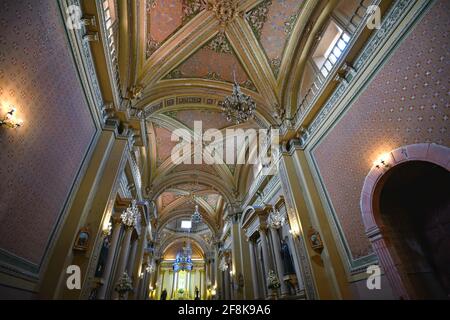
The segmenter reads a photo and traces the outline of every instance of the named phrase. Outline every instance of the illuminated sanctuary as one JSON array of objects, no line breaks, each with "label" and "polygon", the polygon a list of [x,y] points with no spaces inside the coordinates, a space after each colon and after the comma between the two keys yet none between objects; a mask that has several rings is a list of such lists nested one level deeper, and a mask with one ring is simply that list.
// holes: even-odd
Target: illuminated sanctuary
[{"label": "illuminated sanctuary", "polygon": [[450,136],[449,132],[450,22],[450,0],[121,0],[1,0],[0,13],[0,299],[127,300],[269,300],[450,299]]}]

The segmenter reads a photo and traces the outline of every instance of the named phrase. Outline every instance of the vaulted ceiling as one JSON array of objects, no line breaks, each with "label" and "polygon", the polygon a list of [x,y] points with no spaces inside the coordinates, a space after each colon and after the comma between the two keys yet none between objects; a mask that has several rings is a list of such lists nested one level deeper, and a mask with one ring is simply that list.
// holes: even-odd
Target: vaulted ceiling
[{"label": "vaulted ceiling", "polygon": [[[221,230],[224,205],[239,201],[239,186],[246,183],[249,169],[242,165],[174,164],[171,160],[171,153],[177,142],[171,142],[172,131],[184,127],[193,138],[194,121],[203,121],[203,131],[213,127],[223,131],[228,128],[268,128],[279,124],[280,110],[285,109],[285,93],[296,49],[318,2],[314,0],[140,0],[132,3],[132,13],[136,19],[136,34],[132,49],[135,68],[129,71],[131,83],[135,83],[134,91],[139,92],[139,98],[133,101],[135,108],[143,110],[146,121],[148,170],[145,179],[148,187],[146,195],[154,199],[158,207],[160,222],[164,225],[177,218],[192,214],[194,197],[212,231]],[[257,114],[255,119],[238,126],[226,121],[218,104],[231,92],[234,74],[244,93],[251,96],[257,104]]]}]

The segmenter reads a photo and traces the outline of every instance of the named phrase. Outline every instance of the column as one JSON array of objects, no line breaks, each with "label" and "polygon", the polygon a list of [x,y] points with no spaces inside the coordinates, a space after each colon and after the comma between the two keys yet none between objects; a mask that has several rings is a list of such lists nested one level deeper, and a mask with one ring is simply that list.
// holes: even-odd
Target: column
[{"label": "column", "polygon": [[223,271],[224,273],[223,278],[224,276],[224,300],[231,300],[230,287],[230,273],[228,268],[227,270]]},{"label": "column", "polygon": [[210,267],[211,269],[210,260],[208,259],[206,260],[205,261],[205,271],[204,269],[205,275],[205,279],[207,284],[209,285],[211,283],[210,276]]},{"label": "column", "polygon": [[214,265],[214,261],[212,258],[210,261],[209,274],[208,276],[211,283],[211,288],[213,288],[215,284],[214,273],[215,266]]},{"label": "column", "polygon": [[305,288],[304,289],[303,277],[301,268],[299,264],[300,259],[297,256],[294,247],[294,240],[292,235],[289,231],[289,228],[287,224],[286,224],[282,227],[287,230],[288,235],[287,235],[290,252],[291,253],[295,271],[297,279],[297,283],[295,287],[296,294],[299,295],[303,292]]},{"label": "column", "polygon": [[[100,239],[105,221],[109,221],[113,206],[117,188],[117,182],[126,162],[127,140],[123,140],[116,136],[114,131],[104,130],[96,139],[96,147],[89,156],[90,162],[85,168],[85,173],[81,180],[64,220],[61,230],[48,259],[48,266],[43,275],[39,295],[40,299],[87,299],[96,284],[95,271],[97,266],[99,254],[103,241],[98,241],[90,244],[87,252],[81,255],[72,250],[75,236],[82,227],[91,225],[91,240]],[[77,265],[81,268],[82,290],[68,290],[66,283],[67,276],[66,272],[68,265]]]},{"label": "column", "polygon": [[284,273],[284,268],[282,259],[281,254],[281,248],[278,230],[276,228],[270,227],[270,230],[272,238],[273,248],[275,259],[277,272],[280,283],[280,289],[282,298],[283,297],[287,296],[289,294],[289,290],[284,280],[283,281]]},{"label": "column", "polygon": [[[274,270],[274,268],[271,260],[269,254],[269,248],[267,236],[267,227],[265,226],[261,226],[260,229],[261,241],[263,257],[263,260],[266,267],[267,273],[271,270]],[[272,289],[268,289],[269,296],[266,298],[272,299],[275,297],[276,293]],[[264,274],[263,277],[267,279],[268,275],[269,274]]]},{"label": "column", "polygon": [[[121,251],[119,259],[119,262],[117,266],[115,280],[113,284],[113,286],[115,286],[125,271],[130,249],[130,243],[133,230],[134,230],[133,227],[127,226],[125,228],[125,234],[122,242]],[[113,288],[113,297],[114,299],[118,298],[118,294]]]},{"label": "column", "polygon": [[96,299],[101,299],[101,300],[106,298],[107,289],[111,284],[110,278],[115,255],[119,239],[121,228],[121,221],[120,217],[116,216],[112,218],[113,225],[111,239],[111,243],[108,251],[108,255],[102,277],[103,281],[103,284],[100,288]]},{"label": "column", "polygon": [[130,251],[127,263],[126,270],[126,271],[131,278],[133,274],[133,269],[137,251],[138,243],[138,239],[134,239],[132,242]]},{"label": "column", "polygon": [[[329,218],[324,207],[315,181],[313,168],[298,140],[291,140],[289,144],[289,150],[285,150],[282,155],[279,173],[290,225],[296,233],[293,249],[301,259],[300,264],[304,277],[305,291],[308,299],[339,299],[346,298],[351,299],[352,295],[346,274],[345,265],[341,259],[333,234],[332,227],[329,223]],[[321,252],[316,252],[311,246],[305,236],[310,228],[314,228],[321,234],[324,247]]]},{"label": "column", "polygon": [[254,293],[254,299],[256,300],[261,299],[261,294],[259,289],[257,273],[256,265],[255,248],[254,242],[251,240],[249,240],[250,252],[250,261],[251,267],[252,281]]},{"label": "column", "polygon": [[[237,280],[239,276],[243,276],[242,253],[242,248],[240,238],[240,228],[239,224],[241,213],[235,213],[231,218],[232,225],[231,226],[231,236],[232,240],[231,247],[232,248],[231,252],[232,258],[231,257],[232,265],[231,263],[230,268],[233,272],[232,280],[237,284]],[[232,300],[243,300],[243,288],[239,288],[236,284],[236,286],[231,281]]]},{"label": "column", "polygon": [[[172,293],[172,298],[176,297],[177,293],[176,291],[179,289],[177,288],[178,282],[178,272],[174,272],[173,274],[173,278]],[[170,275],[170,272],[169,273]]]}]

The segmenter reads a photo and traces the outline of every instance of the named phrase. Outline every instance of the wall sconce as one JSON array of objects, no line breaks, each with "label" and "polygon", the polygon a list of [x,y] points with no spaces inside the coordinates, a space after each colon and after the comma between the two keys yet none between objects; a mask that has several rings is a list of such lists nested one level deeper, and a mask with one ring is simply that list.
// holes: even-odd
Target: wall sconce
[{"label": "wall sconce", "polygon": [[388,160],[390,155],[387,153],[385,153],[378,157],[378,159],[374,161],[374,163],[375,167],[379,169],[381,168],[385,168],[389,167]]},{"label": "wall sconce", "polygon": [[289,231],[290,235],[291,233],[293,237],[296,238],[298,237],[298,233],[291,229]]},{"label": "wall sconce", "polygon": [[110,221],[108,224],[102,231],[103,236],[106,237],[110,235],[112,230],[112,224]]},{"label": "wall sconce", "polygon": [[10,111],[5,114],[5,116],[1,119],[0,120],[0,127],[3,126],[13,129],[19,127],[23,125],[23,120],[19,119],[18,120],[15,116],[16,110],[14,107],[11,107]]}]

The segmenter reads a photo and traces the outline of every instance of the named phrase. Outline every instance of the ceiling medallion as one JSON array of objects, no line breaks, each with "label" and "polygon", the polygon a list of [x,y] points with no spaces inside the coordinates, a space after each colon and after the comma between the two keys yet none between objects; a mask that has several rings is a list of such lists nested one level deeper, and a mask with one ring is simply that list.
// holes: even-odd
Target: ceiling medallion
[{"label": "ceiling medallion", "polygon": [[220,22],[221,26],[225,26],[233,20],[238,14],[238,0],[211,0],[210,2],[209,9],[215,13],[216,17]]},{"label": "ceiling medallion", "polygon": [[222,111],[226,116],[228,122],[235,122],[236,124],[240,124],[246,122],[250,119],[256,118],[255,117],[256,104],[250,96],[246,95],[241,91],[240,86],[237,82],[235,74],[234,75],[234,79],[233,90],[232,95],[225,98],[223,102],[220,102],[220,106],[222,107]]}]

